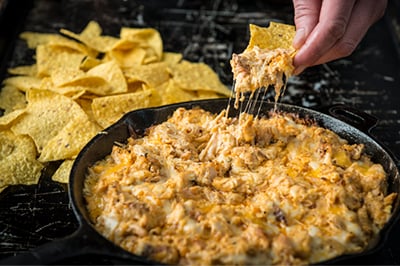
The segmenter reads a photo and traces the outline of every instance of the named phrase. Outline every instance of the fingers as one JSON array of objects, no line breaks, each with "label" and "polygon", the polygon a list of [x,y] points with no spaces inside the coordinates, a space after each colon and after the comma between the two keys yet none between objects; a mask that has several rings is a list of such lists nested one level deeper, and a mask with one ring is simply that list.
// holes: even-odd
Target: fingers
[{"label": "fingers", "polygon": [[293,3],[295,12],[295,16],[294,18],[296,26],[296,34],[293,41],[293,48],[299,49],[304,43],[310,33],[318,23],[321,6],[321,0],[293,0]]},{"label": "fingers", "polygon": [[[372,24],[382,17],[385,11],[387,4],[386,0],[379,1],[373,0],[365,0],[361,1],[357,1],[355,5],[346,31],[342,38],[336,42],[334,46],[326,53],[322,56],[314,63],[315,65],[324,63],[340,58],[345,57],[349,55],[354,51],[365,35]],[[365,19],[366,16],[370,19]]]},{"label": "fingers", "polygon": [[351,16],[353,7],[356,1],[354,0],[332,0],[324,1],[322,0],[322,3],[318,19],[320,19],[308,36],[304,43],[298,51],[294,59],[294,65],[299,69],[316,64],[321,57],[330,51],[330,50],[336,43],[340,39],[344,36]]},{"label": "fingers", "polygon": [[293,0],[295,11],[295,22],[297,30],[293,45],[298,51],[294,59],[294,64],[296,68],[294,74],[296,75],[302,72],[306,68],[310,66],[324,63],[350,55],[356,48],[368,30],[370,26],[383,16],[387,5],[387,0],[309,0]]}]

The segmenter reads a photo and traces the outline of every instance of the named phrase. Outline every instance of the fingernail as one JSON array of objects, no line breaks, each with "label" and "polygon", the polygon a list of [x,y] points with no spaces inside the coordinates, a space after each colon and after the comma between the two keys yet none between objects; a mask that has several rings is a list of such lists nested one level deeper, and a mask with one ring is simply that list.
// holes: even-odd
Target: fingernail
[{"label": "fingernail", "polygon": [[292,44],[295,49],[299,49],[301,47],[305,40],[305,29],[303,28],[301,28],[296,30],[296,33],[294,38]]},{"label": "fingernail", "polygon": [[306,68],[306,66],[298,66],[298,68],[297,66],[293,72],[293,75],[298,75],[302,73]]}]

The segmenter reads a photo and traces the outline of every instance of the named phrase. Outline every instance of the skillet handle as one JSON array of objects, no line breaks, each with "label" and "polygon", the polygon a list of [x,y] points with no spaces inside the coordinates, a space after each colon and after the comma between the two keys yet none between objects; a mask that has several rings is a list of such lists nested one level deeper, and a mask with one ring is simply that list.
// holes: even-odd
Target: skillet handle
[{"label": "skillet handle", "polygon": [[55,264],[83,255],[101,255],[121,261],[128,261],[131,263],[135,262],[134,256],[129,256],[125,255],[112,245],[106,240],[96,236],[89,228],[81,226],[76,232],[69,236],[49,242],[38,247],[31,251],[13,256],[0,261],[0,265],[48,265]]},{"label": "skillet handle", "polygon": [[342,104],[338,104],[327,107],[324,111],[326,113],[352,126],[364,132],[365,133],[369,133],[371,129],[377,125],[378,119],[375,117],[362,111],[356,109]]}]

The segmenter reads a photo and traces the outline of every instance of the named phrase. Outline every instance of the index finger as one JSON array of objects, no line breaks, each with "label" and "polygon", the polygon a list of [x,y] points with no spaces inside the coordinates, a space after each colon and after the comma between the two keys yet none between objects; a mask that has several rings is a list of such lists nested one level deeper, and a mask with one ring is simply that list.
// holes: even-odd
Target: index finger
[{"label": "index finger", "polygon": [[299,49],[304,43],[306,39],[311,32],[317,24],[319,20],[319,18],[321,7],[321,0],[293,0],[294,10],[294,19],[296,27],[296,33],[295,37],[293,41],[293,48]]}]

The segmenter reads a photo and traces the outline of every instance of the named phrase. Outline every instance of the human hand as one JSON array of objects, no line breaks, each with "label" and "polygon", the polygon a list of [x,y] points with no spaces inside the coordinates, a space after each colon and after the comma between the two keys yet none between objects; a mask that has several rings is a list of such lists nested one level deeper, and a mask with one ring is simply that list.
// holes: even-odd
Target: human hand
[{"label": "human hand", "polygon": [[350,55],[356,48],[368,30],[370,26],[383,16],[387,5],[387,0],[293,0],[295,15],[296,34],[293,43],[294,48],[299,49],[294,58],[295,74],[299,74],[307,67],[324,63]]}]

